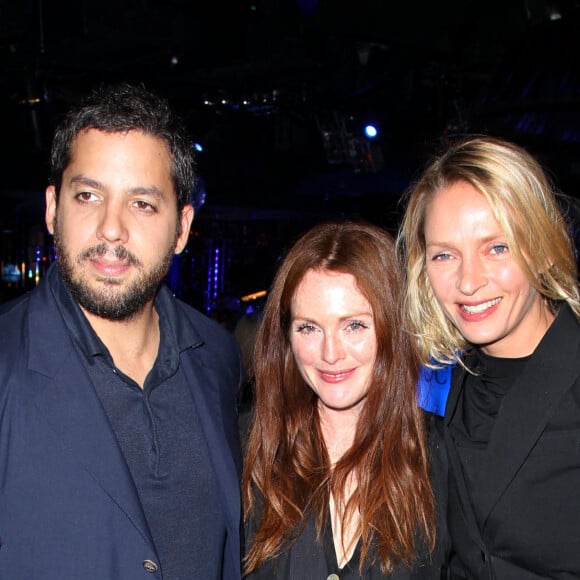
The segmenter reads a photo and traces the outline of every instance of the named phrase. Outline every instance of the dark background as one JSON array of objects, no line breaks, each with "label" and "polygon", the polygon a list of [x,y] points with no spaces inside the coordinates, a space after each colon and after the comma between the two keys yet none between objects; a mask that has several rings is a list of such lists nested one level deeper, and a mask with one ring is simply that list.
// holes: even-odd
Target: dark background
[{"label": "dark background", "polygon": [[[26,275],[12,281],[3,276],[1,300],[31,288],[53,257],[43,223],[44,190],[47,179],[47,158],[52,132],[62,113],[99,82],[138,81],[168,98],[186,120],[193,139],[204,147],[198,157],[200,180],[196,197],[198,211],[188,250],[172,271],[171,284],[180,296],[211,313],[235,309],[242,294],[267,288],[281,252],[303,229],[323,219],[338,217],[369,220],[394,232],[401,212],[399,198],[428,159],[449,137],[475,132],[505,137],[525,146],[541,160],[560,189],[573,198],[578,197],[580,181],[580,2],[573,0],[455,0],[436,2],[373,0],[217,0],[204,2],[196,0],[75,0],[4,0],[0,5],[0,124],[3,134],[0,158],[1,266],[16,264]],[[372,142],[361,133],[367,121],[377,124],[380,135]]]}]

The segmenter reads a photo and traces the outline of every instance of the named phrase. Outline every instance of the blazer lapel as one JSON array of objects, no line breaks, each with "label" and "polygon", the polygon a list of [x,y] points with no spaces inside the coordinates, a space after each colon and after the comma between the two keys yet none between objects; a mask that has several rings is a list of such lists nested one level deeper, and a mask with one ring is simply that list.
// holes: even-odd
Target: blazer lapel
[{"label": "blazer lapel", "polygon": [[[241,521],[241,503],[239,493],[232,493],[240,487],[236,466],[233,459],[231,446],[226,438],[222,419],[224,402],[220,399],[221,388],[216,383],[218,376],[215,371],[221,365],[218,360],[212,361],[207,365],[202,361],[204,345],[189,351],[182,359],[185,375],[191,378],[190,384],[192,394],[199,415],[202,428],[208,444],[210,460],[214,469],[226,517],[229,522],[232,533],[239,533]],[[236,562],[240,558],[239,545],[234,542],[229,542],[232,549],[231,555]],[[235,401],[230,401],[233,406]]]},{"label": "blazer lapel", "polygon": [[[565,393],[572,385],[577,376],[577,362],[580,355],[580,336],[578,323],[567,305],[563,305],[558,316],[550,328],[523,372],[504,399],[489,443],[485,461],[482,467],[481,499],[478,511],[479,519],[483,526],[492,509],[514,477],[542,433],[554,410]],[[556,374],[560,380],[555,384],[553,378]]]},{"label": "blazer lapel", "polygon": [[459,400],[459,396],[463,389],[464,383],[468,372],[460,365],[456,365],[452,373],[452,385],[447,404],[444,422],[445,426],[444,430],[444,436],[446,447],[448,454],[449,463],[456,489],[456,498],[459,504],[462,516],[466,524],[466,528],[473,541],[482,549],[485,549],[485,545],[480,533],[475,514],[472,500],[464,478],[462,464],[449,428],[451,419],[455,412]]},{"label": "blazer lapel", "polygon": [[38,378],[30,383],[31,396],[52,430],[62,441],[64,449],[78,461],[79,468],[86,470],[127,516],[153,549],[154,544],[129,470],[89,376],[71,339],[54,302],[47,283],[31,299],[28,326],[30,344],[29,369]]},{"label": "blazer lapel", "polygon": [[466,371],[460,364],[456,364],[452,370],[451,387],[446,405],[444,420],[445,427],[448,427],[455,412],[458,402],[460,393],[462,392],[464,382],[466,375]]}]

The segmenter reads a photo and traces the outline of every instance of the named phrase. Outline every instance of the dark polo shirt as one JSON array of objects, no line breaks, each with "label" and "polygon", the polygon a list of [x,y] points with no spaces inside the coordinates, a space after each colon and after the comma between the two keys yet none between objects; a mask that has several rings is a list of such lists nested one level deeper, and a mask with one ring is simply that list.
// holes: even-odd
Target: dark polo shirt
[{"label": "dark polo shirt", "polygon": [[180,362],[181,353],[199,344],[199,337],[184,319],[178,315],[173,296],[167,287],[162,287],[155,300],[155,307],[159,316],[160,342],[157,358],[141,389],[137,383],[117,369],[108,350],[95,333],[82,312],[65,287],[55,267],[48,279],[65,322],[87,364],[87,368],[133,478],[158,554],[164,580],[180,580],[221,578],[226,532],[226,523],[218,493],[216,478],[209,457],[207,442],[202,431],[190,389],[195,388],[184,374]]}]

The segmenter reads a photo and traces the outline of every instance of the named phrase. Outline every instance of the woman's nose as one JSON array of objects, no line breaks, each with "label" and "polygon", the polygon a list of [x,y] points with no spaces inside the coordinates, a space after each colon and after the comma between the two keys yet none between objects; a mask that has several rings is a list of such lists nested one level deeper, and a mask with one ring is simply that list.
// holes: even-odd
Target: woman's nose
[{"label": "woman's nose", "polygon": [[463,259],[460,266],[457,284],[458,289],[464,294],[468,296],[472,296],[481,288],[487,284],[487,275],[485,269],[478,258],[470,258],[468,259]]},{"label": "woman's nose", "polygon": [[340,337],[333,333],[325,335],[323,349],[323,359],[329,363],[333,363],[339,360],[344,357],[344,348]]}]

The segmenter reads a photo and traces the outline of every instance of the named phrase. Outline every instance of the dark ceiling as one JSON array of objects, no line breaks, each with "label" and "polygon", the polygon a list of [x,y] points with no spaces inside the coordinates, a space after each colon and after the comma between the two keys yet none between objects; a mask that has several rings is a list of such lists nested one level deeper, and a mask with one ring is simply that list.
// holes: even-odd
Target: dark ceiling
[{"label": "dark ceiling", "polygon": [[[390,207],[424,162],[428,152],[449,135],[467,132],[486,132],[519,141],[539,156],[566,192],[575,195],[580,184],[580,87],[579,46],[580,1],[453,0],[438,2],[371,0],[211,0],[102,0],[94,3],[87,0],[4,0],[0,6],[0,114],[3,132],[1,193],[5,212],[44,189],[47,174],[46,159],[53,128],[63,111],[97,83],[124,80],[141,82],[167,97],[186,119],[193,137],[204,146],[198,162],[205,183],[206,207],[269,211],[353,212],[371,218]],[[360,135],[365,122],[374,121],[381,131],[373,144]]]}]

